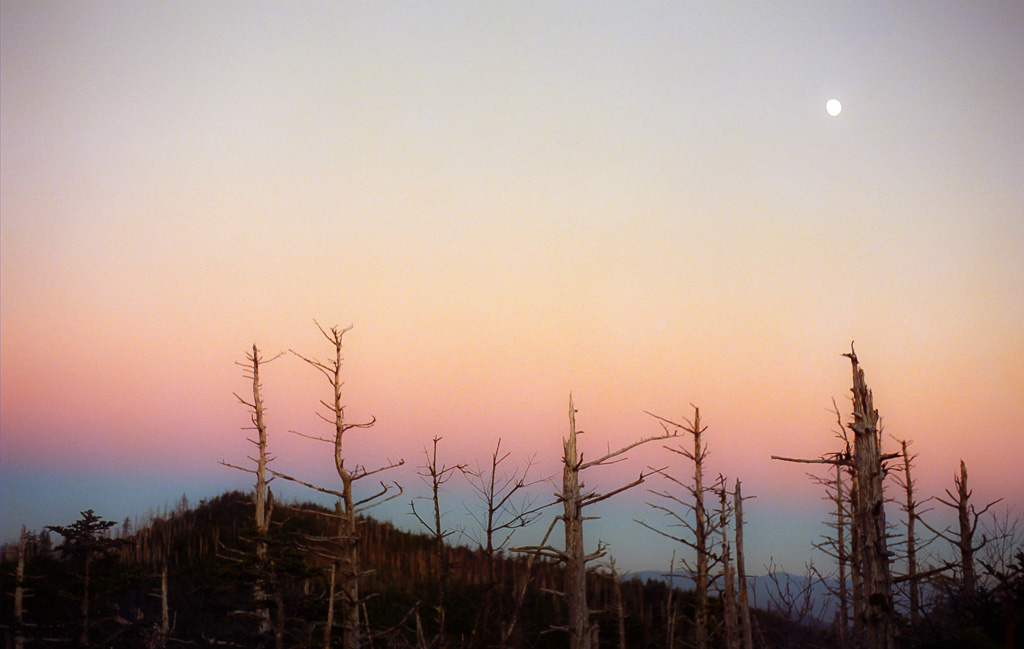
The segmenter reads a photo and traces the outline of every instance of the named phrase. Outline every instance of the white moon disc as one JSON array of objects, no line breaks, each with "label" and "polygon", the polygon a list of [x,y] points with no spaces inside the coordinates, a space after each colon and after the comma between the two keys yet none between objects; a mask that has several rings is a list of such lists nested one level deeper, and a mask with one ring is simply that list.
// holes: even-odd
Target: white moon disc
[{"label": "white moon disc", "polygon": [[830,116],[834,117],[839,115],[842,109],[841,103],[836,99],[831,99],[826,102],[826,110]]}]

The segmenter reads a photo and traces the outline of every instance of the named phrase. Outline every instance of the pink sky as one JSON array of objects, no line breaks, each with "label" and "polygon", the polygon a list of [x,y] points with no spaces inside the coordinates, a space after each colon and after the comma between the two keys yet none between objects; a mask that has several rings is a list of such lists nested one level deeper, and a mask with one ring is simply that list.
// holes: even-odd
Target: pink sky
[{"label": "pink sky", "polygon": [[[255,341],[267,352],[329,353],[312,322],[347,325],[346,398],[351,416],[380,421],[351,451],[366,464],[401,456],[409,464],[395,475],[413,498],[422,492],[412,469],[435,434],[451,463],[482,461],[499,436],[518,461],[535,452],[545,474],[554,474],[572,390],[589,454],[659,431],[644,410],[679,419],[699,405],[709,426],[712,470],[743,481],[754,500],[746,513],[767,540],[754,562],[774,554],[799,569],[825,508],[801,467],[770,462],[771,453],[812,456],[831,450],[832,398],[847,412],[849,341],[855,342],[889,434],[914,439],[922,497],[941,494],[964,458],[979,498],[1024,506],[1024,350],[1024,45],[1024,10],[941,3],[895,9],[816,2],[788,13],[755,5],[727,11],[699,5],[659,9],[586,4],[447,7],[259,7],[34,3],[4,2],[2,28],[0,455],[4,539],[21,525],[63,524],[87,506],[114,520],[188,495],[198,499],[248,482],[215,462],[243,460],[245,413],[231,393],[248,389],[235,363]],[[322,430],[313,414],[324,387],[316,374],[291,357],[268,366],[264,385],[279,468],[329,479],[326,450],[286,432]],[[628,568],[661,567],[673,549],[635,526],[607,524]],[[650,449],[592,479],[609,489],[647,465],[673,462],[676,456]],[[598,512],[620,523],[645,515],[639,490]],[[823,107],[833,95],[845,106],[835,119]],[[388,513],[410,527],[405,502]]]}]

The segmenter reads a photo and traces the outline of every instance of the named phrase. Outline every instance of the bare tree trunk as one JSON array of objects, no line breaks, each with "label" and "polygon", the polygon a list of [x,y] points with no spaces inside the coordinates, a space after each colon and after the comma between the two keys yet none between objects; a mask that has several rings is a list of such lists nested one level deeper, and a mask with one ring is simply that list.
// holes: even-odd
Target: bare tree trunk
[{"label": "bare tree trunk", "polygon": [[725,649],[739,649],[739,639],[735,584],[735,577],[731,560],[731,550],[728,533],[728,519],[729,509],[725,479],[721,477],[718,490],[719,500],[719,523],[721,538],[721,554],[723,586],[723,613],[725,632]]},{"label": "bare tree trunk", "polygon": [[983,536],[980,544],[974,545],[974,537],[980,518],[992,507],[1003,500],[1002,498],[992,501],[980,510],[970,503],[972,492],[968,487],[968,476],[965,463],[961,459],[959,475],[954,475],[955,494],[947,489],[946,493],[950,500],[935,498],[941,503],[957,511],[958,529],[956,535],[951,536],[948,532],[935,530],[922,519],[918,519],[925,527],[958,549],[960,556],[961,582],[961,614],[963,623],[970,623],[971,605],[977,594],[977,577],[975,565],[975,553],[987,544],[988,539]]},{"label": "bare tree trunk", "polygon": [[255,584],[255,598],[260,606],[258,610],[259,632],[262,636],[272,632],[271,615],[269,605],[270,594],[266,588],[270,567],[266,537],[270,522],[272,498],[268,498],[267,461],[267,432],[263,414],[263,407],[259,377],[259,351],[254,343],[252,355],[253,402],[252,407],[253,413],[252,418],[258,434],[258,448],[255,491],[256,507],[255,517],[258,534],[256,545],[256,552],[261,574]]},{"label": "bare tree trunk", "polygon": [[887,534],[884,506],[882,458],[878,425],[878,412],[873,406],[873,397],[865,382],[863,370],[859,366],[856,355],[852,350],[848,355],[852,363],[854,419],[849,426],[854,433],[854,449],[855,477],[858,493],[854,515],[855,528],[863,534],[859,561],[864,591],[864,619],[865,645],[870,649],[894,649],[894,617],[889,560],[890,555],[886,544]]},{"label": "bare tree trunk", "polygon": [[[509,453],[502,453],[500,438],[490,459],[490,465],[486,470],[478,466],[475,470],[463,466],[460,470],[471,486],[482,509],[479,517],[473,516],[480,524],[479,537],[473,538],[484,554],[486,561],[486,588],[483,601],[476,611],[471,646],[488,646],[492,644],[493,631],[498,630],[501,638],[505,638],[505,629],[495,629],[494,619],[508,619],[505,612],[502,583],[498,580],[496,552],[505,548],[516,531],[533,523],[540,515],[540,507],[535,507],[533,501],[523,494],[524,490],[535,482],[526,482],[534,462],[532,458],[528,459],[525,468],[502,474],[499,467],[509,457]],[[528,562],[532,566],[533,554]]]},{"label": "bare tree trunk", "polygon": [[695,408],[694,420],[690,432],[693,438],[694,484],[695,545],[697,553],[696,562],[697,570],[695,588],[696,609],[695,614],[695,649],[706,649],[707,645],[709,565],[703,481],[703,460],[706,450],[702,447],[701,438],[703,431],[701,426],[699,408]]},{"label": "bare tree trunk", "polygon": [[[430,485],[432,494],[433,516],[431,523],[424,520],[416,510],[414,501],[410,503],[413,515],[422,526],[429,531],[434,547],[435,573],[437,584],[435,609],[437,613],[437,628],[436,645],[443,648],[446,644],[446,586],[449,570],[449,561],[445,539],[453,532],[445,530],[442,526],[442,518],[439,495],[441,487],[450,479],[454,472],[464,470],[464,465],[447,466],[438,464],[437,447],[441,437],[434,436],[432,453],[427,453],[427,464],[420,467],[419,474]],[[488,544],[490,544],[490,535],[488,535]],[[493,571],[493,555],[491,561]]]},{"label": "bare tree trunk", "polygon": [[[854,521],[850,520],[850,569],[852,596],[853,634],[858,643],[864,635],[864,590],[861,563],[862,549],[864,542],[863,530]],[[853,514],[858,508],[858,486],[856,480],[851,480],[849,499],[849,510],[852,518]]]},{"label": "bare tree trunk", "polygon": [[24,586],[25,578],[25,569],[27,538],[25,525],[22,525],[20,535],[14,597],[14,649],[23,649],[26,641],[23,616],[23,600],[26,594]]},{"label": "bare tree trunk", "polygon": [[565,538],[564,551],[546,545],[518,548],[512,550],[555,559],[564,564],[564,597],[567,605],[569,621],[565,628],[569,635],[568,649],[590,649],[596,646],[596,625],[590,624],[590,613],[587,603],[586,580],[586,564],[605,555],[602,546],[588,556],[584,552],[583,527],[583,509],[643,483],[648,474],[641,472],[637,480],[603,494],[592,491],[586,494],[581,493],[580,473],[588,468],[609,463],[635,447],[648,442],[677,436],[672,433],[640,439],[628,445],[589,462],[584,462],[577,446],[576,412],[570,393],[569,406],[570,425],[568,438],[563,439],[563,485],[557,501],[563,503],[563,513],[560,517],[563,523]]},{"label": "bare tree trunk", "polygon": [[[257,448],[255,469],[230,464],[222,461],[223,465],[253,474],[256,480],[254,490],[256,535],[255,549],[258,571],[253,590],[257,618],[258,633],[263,636],[270,635],[273,630],[270,608],[271,595],[267,586],[274,581],[266,538],[268,533],[273,507],[273,496],[268,484],[272,479],[267,477],[269,462],[267,428],[265,423],[260,376],[260,364],[273,361],[280,355],[265,361],[255,343],[251,353],[246,353],[246,363],[236,363],[244,368],[244,375],[252,381],[252,400],[248,401],[235,393],[236,398],[251,411],[252,429],[258,433],[256,439],[249,439]],[[282,642],[276,642],[277,649],[282,649]]]},{"label": "bare tree trunk", "polygon": [[580,490],[579,473],[582,462],[577,450],[577,433],[575,421],[575,409],[570,395],[569,415],[570,425],[569,436],[563,441],[563,489],[562,493],[564,534],[566,559],[565,564],[564,591],[569,616],[568,627],[570,649],[590,649],[591,632],[586,590],[586,572],[583,536],[582,496]]},{"label": "bare tree trunk", "polygon": [[651,492],[675,503],[685,509],[693,511],[694,518],[691,524],[681,513],[670,508],[652,503],[647,504],[672,517],[675,526],[687,528],[692,534],[692,540],[685,535],[675,536],[640,521],[641,525],[694,550],[696,554],[695,564],[688,564],[684,558],[683,563],[690,571],[695,583],[694,646],[698,649],[708,649],[708,596],[710,563],[712,558],[708,539],[713,532],[714,522],[709,518],[704,502],[703,470],[708,451],[702,442],[702,435],[706,428],[701,424],[699,408],[695,407],[694,420],[680,424],[649,413],[661,422],[667,431],[669,426],[691,435],[693,439],[692,451],[681,446],[677,448],[666,446],[668,450],[683,456],[694,463],[694,475],[692,488],[664,471],[659,471],[665,478],[687,490],[693,497],[692,505],[676,495],[666,492]]},{"label": "bare tree trunk", "polygon": [[341,600],[340,622],[343,649],[358,649],[361,643],[359,619],[359,580],[361,576],[358,549],[360,541],[357,525],[359,513],[396,497],[402,493],[400,485],[381,482],[381,490],[375,494],[357,501],[352,493],[355,481],[404,464],[403,459],[370,471],[358,465],[351,469],[345,465],[344,435],[353,428],[364,429],[372,427],[376,419],[363,423],[346,423],[342,394],[343,337],[352,327],[340,328],[336,326],[326,330],[316,322],[322,334],[332,345],[335,357],[325,362],[291,352],[325,376],[331,387],[332,397],[330,401],[321,401],[329,414],[320,416],[334,426],[334,434],[332,439],[303,435],[333,445],[334,466],[341,483],[341,491],[321,487],[277,471],[270,471],[276,476],[336,497],[337,532],[333,539],[318,538],[310,540],[322,542],[331,547],[330,556],[332,560],[332,585],[325,636],[325,649],[329,647],[333,625],[335,600]]},{"label": "bare tree trunk", "polygon": [[971,524],[969,502],[971,494],[968,488],[968,475],[965,463],[961,459],[960,466],[960,476],[954,481],[957,492],[956,506],[958,517],[958,525],[959,533],[957,544],[961,557],[962,590],[964,599],[969,602],[975,598],[977,590],[977,578],[974,557],[976,549],[973,544],[973,537],[974,529]]},{"label": "bare tree trunk", "polygon": [[334,623],[336,591],[336,577],[338,561],[332,561],[329,579],[327,604],[328,605],[325,624],[324,639],[324,649],[331,649],[331,642]]},{"label": "bare tree trunk", "polygon": [[[852,473],[850,496],[851,508],[851,557],[855,638],[862,649],[893,649],[895,641],[893,598],[884,504],[883,481],[885,470],[884,462],[900,455],[881,453],[878,411],[873,406],[873,397],[865,382],[864,375],[851,344],[851,352],[843,355],[851,359],[853,380],[853,421],[846,427],[855,434],[852,455],[848,450],[815,460],[786,458],[772,455],[773,459],[794,462],[829,464],[838,467],[849,467]],[[842,502],[841,494],[837,492],[837,502]],[[841,473],[837,482],[841,486]]]},{"label": "bare tree trunk", "polygon": [[846,529],[846,503],[842,473],[843,467],[837,464],[835,468],[836,476],[835,480],[836,526],[836,549],[838,569],[838,585],[839,607],[837,625],[837,631],[840,649],[846,649],[849,614],[849,597],[847,581],[848,556],[845,537]]},{"label": "bare tree trunk", "polygon": [[161,623],[159,629],[159,640],[158,645],[161,649],[167,645],[167,640],[171,631],[168,600],[168,575],[166,563],[162,566],[161,575],[160,597],[161,603]]},{"label": "bare tree trunk", "polygon": [[913,493],[914,483],[911,474],[911,457],[908,451],[906,440],[901,440],[901,448],[904,465],[903,485],[905,490],[906,498],[904,509],[907,516],[906,544],[908,591],[909,599],[909,620],[912,628],[917,628],[919,624],[920,608],[919,582],[915,577],[917,573],[915,525],[917,521],[916,504]]},{"label": "bare tree trunk", "polygon": [[753,639],[746,578],[744,554],[743,517],[741,483],[738,479],[735,484],[734,499],[736,547],[736,565],[738,581],[739,599],[739,611],[742,630],[742,643],[743,649],[753,649]]}]

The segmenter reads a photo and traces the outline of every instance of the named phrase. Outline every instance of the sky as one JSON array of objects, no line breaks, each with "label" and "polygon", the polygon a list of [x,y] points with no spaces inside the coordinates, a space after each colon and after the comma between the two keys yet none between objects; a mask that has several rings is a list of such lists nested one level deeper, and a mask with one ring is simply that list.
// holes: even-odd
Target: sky
[{"label": "sky", "polygon": [[[648,412],[680,422],[699,406],[710,452],[707,471],[744,484],[748,573],[770,561],[798,572],[813,552],[829,508],[804,466],[773,462],[771,454],[811,458],[835,450],[833,399],[848,418],[851,340],[873,388],[888,451],[896,438],[913,440],[919,496],[942,496],[963,459],[977,500],[1024,510],[1024,59],[1024,5],[1018,2],[561,3],[75,3],[2,1],[0,30],[0,537],[73,521],[86,508],[117,521],[250,486],[250,477],[218,462],[246,463],[248,415],[233,395],[250,389],[238,364],[255,342],[268,357],[290,350],[326,360],[331,350],[314,323],[347,326],[344,398],[351,421],[377,420],[346,443],[352,460],[369,467],[402,458],[407,464],[389,474],[406,492],[377,513],[411,529],[410,501],[427,493],[415,470],[434,436],[447,465],[484,463],[499,439],[517,468],[533,457],[536,478],[557,478],[571,392],[587,458],[662,430]],[[330,434],[316,412],[329,387],[316,372],[288,353],[263,368],[270,444],[278,470],[332,485],[331,448],[291,433]],[[666,484],[651,477],[645,485],[595,506],[586,543],[608,542],[621,570],[664,569],[678,546],[634,523],[666,524],[648,504]],[[653,465],[686,477],[683,459],[656,442],[584,478],[589,489],[612,490]],[[468,525],[469,489],[458,477],[442,493],[453,526]],[[273,484],[286,499],[311,496],[279,481]],[[533,492],[543,502],[557,487],[544,481]],[[824,110],[831,97],[843,102],[836,118]],[[934,525],[951,519],[933,502]]]}]

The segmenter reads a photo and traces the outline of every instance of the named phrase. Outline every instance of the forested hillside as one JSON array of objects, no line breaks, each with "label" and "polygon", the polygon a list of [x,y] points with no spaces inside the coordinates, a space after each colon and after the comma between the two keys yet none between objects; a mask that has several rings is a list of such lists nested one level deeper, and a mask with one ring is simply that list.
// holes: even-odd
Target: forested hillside
[{"label": "forested hillside", "polygon": [[[326,509],[310,504],[288,507],[271,529],[269,547],[273,574],[271,600],[273,630],[261,635],[253,587],[256,577],[251,495],[232,491],[192,508],[181,506],[133,531],[128,521],[116,526],[87,511],[80,520],[61,529],[70,534],[90,527],[73,548],[63,536],[50,531],[26,533],[24,544],[4,546],[2,567],[4,646],[174,647],[179,646],[269,647],[323,647],[331,564],[320,556],[315,542],[329,535],[333,524]],[[390,524],[363,517],[358,523],[364,567],[360,621],[366,647],[564,647],[566,634],[552,629],[563,625],[567,615],[559,592],[564,574],[552,561],[503,554],[495,558],[493,583],[486,552],[455,545],[446,546],[451,569],[447,577],[445,636],[438,636],[437,568],[432,537],[401,531]],[[601,647],[686,647],[693,634],[693,593],[670,590],[662,578],[614,580],[606,569],[589,573],[587,586]],[[1006,593],[986,590],[977,596],[976,623],[968,636],[944,636],[938,632],[904,639],[907,646],[992,646],[1021,611],[999,607]],[[755,647],[838,647],[834,629],[798,625],[777,613],[754,611]],[[724,646],[721,601],[712,600],[710,647]],[[1008,585],[1020,604],[1024,589],[1020,555]],[[18,570],[22,570],[22,627],[14,624]],[[88,605],[88,627],[83,627],[83,605]],[[515,596],[528,578],[521,604]]]},{"label": "forested hillside", "polygon": [[[331,533],[330,513],[312,504],[289,509],[272,528],[270,548],[275,573],[272,614],[276,628],[266,638],[259,635],[252,586],[255,578],[251,496],[234,491],[156,519],[138,530],[110,525],[90,539],[89,594],[84,591],[85,557],[61,546],[62,537],[50,531],[27,533],[24,546],[23,647],[77,646],[82,638],[82,604],[88,598],[88,647],[199,646],[274,646],[273,633],[281,633],[284,647],[322,647],[328,606],[329,566],[309,541]],[[485,551],[449,545],[451,570],[448,579],[445,647],[562,647],[565,635],[548,629],[564,624],[565,612],[560,596],[562,571],[550,561],[503,554],[496,559],[493,584]],[[436,567],[431,537],[397,530],[393,525],[368,518],[359,520],[362,560],[368,571],[361,584],[366,597],[360,619],[368,646],[437,646]],[[613,580],[605,570],[587,576],[601,646],[618,646],[620,616],[627,647],[666,647],[667,614],[671,609],[679,639],[686,638],[693,605],[689,594],[676,591],[670,605],[669,590],[662,580]],[[14,598],[20,546],[10,544],[3,549],[4,646],[15,646]],[[775,616],[758,616],[764,640],[826,640],[828,633],[787,624]],[[516,590],[530,579],[520,606],[516,601]],[[518,620],[512,633],[502,640],[514,618]]]}]

